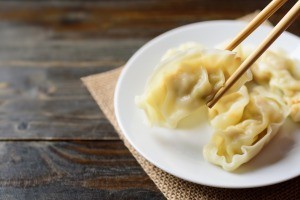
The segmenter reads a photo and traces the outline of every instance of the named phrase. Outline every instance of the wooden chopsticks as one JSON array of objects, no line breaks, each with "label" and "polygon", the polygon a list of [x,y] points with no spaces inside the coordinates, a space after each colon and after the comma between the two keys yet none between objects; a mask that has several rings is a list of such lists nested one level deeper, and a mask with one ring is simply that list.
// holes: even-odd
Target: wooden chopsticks
[{"label": "wooden chopsticks", "polygon": [[[217,102],[236,82],[250,67],[269,47],[290,25],[300,14],[300,1],[298,0],[294,6],[290,10],[280,21],[272,30],[263,42],[259,45],[257,49],[250,54],[241,65],[228,79],[225,83],[223,87],[220,88],[209,102],[207,102],[207,107],[212,108]],[[251,33],[265,20],[275,12],[282,5],[287,1],[285,0],[273,0],[262,12],[264,14],[259,14],[244,30],[228,45],[227,49],[232,50],[240,43]]]},{"label": "wooden chopsticks", "polygon": [[287,0],[273,0],[246,26],[227,46],[225,49],[231,51],[236,47],[249,35],[265,21],[281,7]]}]

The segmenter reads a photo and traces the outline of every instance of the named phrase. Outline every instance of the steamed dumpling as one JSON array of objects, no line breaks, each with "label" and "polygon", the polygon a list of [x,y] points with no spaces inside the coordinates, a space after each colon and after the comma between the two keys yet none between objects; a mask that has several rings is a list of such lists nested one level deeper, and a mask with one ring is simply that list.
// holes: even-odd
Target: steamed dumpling
[{"label": "steamed dumpling", "polygon": [[[299,122],[300,122],[300,73],[296,72],[300,69],[300,65],[298,66],[297,67],[297,62],[295,62],[287,57],[284,57],[280,59],[283,61],[276,66],[280,66],[276,68],[271,72],[272,76],[269,83],[271,88],[275,89],[280,90],[281,93],[291,112],[290,115],[294,121]],[[276,54],[273,54],[271,59],[278,58]],[[273,63],[272,67],[276,65]],[[271,62],[271,60],[268,61]]]},{"label": "steamed dumpling", "polygon": [[[191,114],[201,107],[203,105],[213,92],[217,91],[225,82],[228,78],[238,67],[241,63],[241,59],[232,52],[213,49],[211,50],[204,49],[200,46],[194,45],[189,45],[185,48],[179,48],[168,52],[156,68],[154,73],[148,80],[144,94],[136,97],[136,102],[138,106],[144,110],[150,123],[154,125],[170,127],[176,127],[179,121]],[[243,77],[236,86],[243,84],[248,80],[252,78],[248,71]]]},{"label": "steamed dumpling", "polygon": [[[255,82],[259,84],[268,86],[273,92],[281,94],[285,102],[288,106],[290,110],[290,115],[295,122],[300,122],[300,63],[295,60],[288,57],[285,52],[279,50],[275,51],[269,50],[265,52],[251,68],[253,74],[253,78]],[[251,51],[251,48],[241,47],[241,46],[237,48],[238,55],[243,59],[247,57]]]},{"label": "steamed dumpling", "polygon": [[[237,101],[233,98],[228,99],[222,98],[210,112],[214,112],[218,111],[218,115],[214,114],[210,115],[213,126],[216,130],[212,137],[210,142],[204,148],[203,154],[206,160],[217,165],[228,171],[233,171],[241,165],[247,162],[260,152],[260,151],[270,140],[276,133],[285,120],[287,115],[289,114],[287,109],[280,96],[269,92],[265,88],[258,86],[252,92],[247,95],[247,91],[246,87],[242,87],[239,91],[236,92],[238,96]],[[239,110],[231,108],[239,106]],[[222,106],[226,106],[223,109]],[[228,121],[229,119],[233,121]]]},{"label": "steamed dumpling", "polygon": [[237,92],[233,92],[229,94],[222,97],[221,101],[216,104],[213,108],[209,109],[209,113],[210,123],[213,127],[218,129],[222,129],[234,124],[238,123],[241,119],[243,115],[243,112],[241,112],[249,102],[249,94],[246,86],[242,86]]},{"label": "steamed dumpling", "polygon": [[[289,114],[295,121],[300,121],[300,65],[282,52],[268,50],[252,65],[251,70],[244,74],[238,82],[217,103],[213,108],[208,110],[209,121],[214,130],[211,140],[203,149],[204,158],[210,162],[219,166],[228,171],[232,171],[256,156],[278,131]],[[192,114],[202,107],[206,102],[225,82],[231,75],[250,54],[254,49],[248,46],[240,46],[235,49],[236,53],[228,51],[213,49],[204,49],[201,45],[194,43],[186,43],[176,48],[168,50],[159,63],[147,83],[144,93],[135,99],[139,108],[143,109],[151,125],[175,128],[182,119]],[[253,81],[249,82],[252,78],[252,72],[254,77]]]}]

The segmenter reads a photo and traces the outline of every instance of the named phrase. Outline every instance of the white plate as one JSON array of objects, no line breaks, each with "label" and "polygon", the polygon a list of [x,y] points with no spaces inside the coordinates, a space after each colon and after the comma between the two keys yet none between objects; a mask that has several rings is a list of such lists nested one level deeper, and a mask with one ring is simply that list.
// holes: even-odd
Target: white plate
[{"label": "white plate", "polygon": [[[211,164],[204,160],[202,153],[202,148],[208,141],[212,134],[212,130],[207,123],[203,123],[192,129],[187,129],[175,130],[146,126],[144,112],[137,108],[134,102],[134,97],[143,93],[146,82],[148,78],[164,53],[167,49],[175,47],[185,42],[194,41],[205,45],[211,47],[235,36],[246,24],[242,22],[234,21],[210,21],[187,25],[167,32],[150,41],[136,52],[128,62],[119,79],[116,89],[114,102],[117,120],[125,136],[131,144],[139,153],[156,166],[169,173],[181,178],[192,182],[211,186],[229,188],[245,188],[269,185],[293,178],[300,174],[300,126],[296,125],[291,122],[287,122],[271,143],[264,148],[260,154],[251,161],[241,167],[235,173],[226,172],[219,167]],[[291,53],[299,49],[300,43],[300,39],[296,36],[289,33],[284,33],[272,46],[280,47]],[[256,31],[243,43],[258,44],[264,39],[272,28],[263,26]],[[300,54],[294,53],[300,60]]]}]

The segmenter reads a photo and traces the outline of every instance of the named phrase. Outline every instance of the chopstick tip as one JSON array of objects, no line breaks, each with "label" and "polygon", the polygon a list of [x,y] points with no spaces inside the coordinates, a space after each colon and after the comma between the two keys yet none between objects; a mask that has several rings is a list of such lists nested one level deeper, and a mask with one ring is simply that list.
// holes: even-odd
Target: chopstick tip
[{"label": "chopstick tip", "polygon": [[210,109],[216,104],[212,102],[214,101],[210,101],[205,104],[208,106],[209,110]]}]

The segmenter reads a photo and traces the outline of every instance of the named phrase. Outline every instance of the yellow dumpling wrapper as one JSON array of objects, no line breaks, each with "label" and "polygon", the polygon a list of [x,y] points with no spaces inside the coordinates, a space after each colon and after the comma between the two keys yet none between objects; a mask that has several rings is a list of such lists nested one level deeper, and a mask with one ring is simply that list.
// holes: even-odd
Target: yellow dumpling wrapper
[{"label": "yellow dumpling wrapper", "polygon": [[[267,50],[255,63],[251,68],[253,74],[253,78],[256,83],[263,85],[267,85],[272,91],[281,95],[290,110],[290,115],[292,119],[296,122],[300,122],[300,61],[290,58],[284,51],[280,50]],[[248,47],[243,46],[239,46],[236,51],[243,61],[248,56],[253,49]]]},{"label": "yellow dumpling wrapper", "polygon": [[[212,109],[208,112],[215,112],[214,109],[221,111],[216,115],[210,114],[211,120],[214,121],[213,126],[216,130],[212,137],[210,142],[204,147],[203,154],[205,159],[212,163],[220,166],[227,171],[233,171],[243,164],[247,162],[260,152],[263,147],[271,140],[285,120],[289,113],[290,112],[280,96],[270,92],[265,88],[261,86],[255,87],[252,92],[248,93],[247,89],[244,85],[237,93],[241,96],[237,99],[231,98],[231,103],[225,98],[220,99],[215,108]],[[237,104],[240,104],[239,110],[229,108],[232,107],[237,107]],[[222,106],[226,106],[226,108],[221,109]],[[233,117],[238,116],[238,120]],[[218,117],[223,114],[223,117]],[[230,122],[227,120],[233,120]]]},{"label": "yellow dumpling wrapper", "polygon": [[[205,104],[206,100],[223,85],[228,78],[241,64],[241,60],[234,52],[214,49],[205,49],[198,45],[186,45],[184,48],[182,47],[168,51],[156,68],[154,72],[148,81],[146,87],[144,94],[136,97],[136,103],[140,108],[144,110],[151,125],[163,126],[168,127],[175,128],[180,120],[190,115]],[[233,90],[239,86],[240,86],[252,78],[250,71],[248,71],[239,81]]]}]

